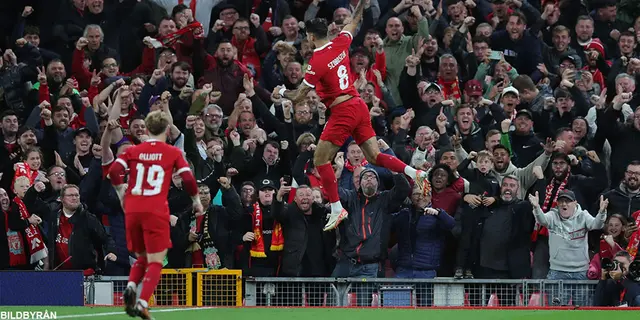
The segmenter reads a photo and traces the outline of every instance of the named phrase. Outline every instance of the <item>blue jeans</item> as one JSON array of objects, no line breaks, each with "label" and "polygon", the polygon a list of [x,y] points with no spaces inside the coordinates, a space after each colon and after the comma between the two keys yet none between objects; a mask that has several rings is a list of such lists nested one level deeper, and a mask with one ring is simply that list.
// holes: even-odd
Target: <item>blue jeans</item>
[{"label": "blue jeans", "polygon": [[[345,278],[349,277],[358,278],[377,278],[380,265],[379,263],[359,264],[354,264],[349,258],[341,257],[338,260],[331,277],[340,278]],[[371,306],[372,296],[375,289],[373,284],[361,283],[352,284],[351,292],[355,292],[356,298],[356,306]]]},{"label": "blue jeans", "polygon": [[[417,306],[421,307],[428,306],[432,306],[433,302],[433,284],[427,283],[415,283],[416,296],[416,300]],[[436,277],[436,270],[418,270],[410,269],[402,267],[398,267],[396,271],[396,278],[411,279],[432,279]]]},{"label": "blue jeans", "polygon": [[[562,284],[562,291],[558,284],[546,284],[550,304],[559,299],[560,305],[568,305],[570,300],[572,299],[572,305],[577,306],[591,306],[590,297],[588,295],[588,285],[570,284]],[[586,273],[586,271],[582,272],[566,272],[553,270],[549,270],[547,277],[548,280],[588,280]]]}]

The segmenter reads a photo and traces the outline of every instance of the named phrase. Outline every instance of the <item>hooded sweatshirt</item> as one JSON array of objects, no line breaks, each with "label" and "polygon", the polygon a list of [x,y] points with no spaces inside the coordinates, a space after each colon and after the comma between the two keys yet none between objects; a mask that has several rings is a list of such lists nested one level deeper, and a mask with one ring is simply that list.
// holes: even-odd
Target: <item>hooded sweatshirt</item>
[{"label": "hooded sweatshirt", "polygon": [[537,222],[541,225],[547,227],[549,232],[550,270],[565,272],[585,272],[588,270],[590,261],[588,251],[588,231],[603,229],[607,215],[606,211],[599,212],[595,218],[586,210],[581,209],[580,205],[576,204],[575,213],[569,218],[565,219],[560,216],[557,207],[544,214],[539,206],[535,206],[533,213]]}]

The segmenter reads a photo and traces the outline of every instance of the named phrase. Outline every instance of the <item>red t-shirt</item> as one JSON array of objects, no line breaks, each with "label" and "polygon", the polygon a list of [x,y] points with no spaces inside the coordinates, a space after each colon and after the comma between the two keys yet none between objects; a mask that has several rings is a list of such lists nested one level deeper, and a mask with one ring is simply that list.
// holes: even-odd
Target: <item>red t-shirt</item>
[{"label": "red t-shirt", "polygon": [[124,213],[151,213],[163,215],[169,215],[167,198],[173,172],[180,174],[186,171],[190,171],[189,165],[186,161],[180,149],[160,141],[154,140],[148,140],[143,143],[126,149],[115,161],[129,171],[129,179],[124,204]]},{"label": "red t-shirt", "polygon": [[349,95],[353,97],[359,97],[359,93],[353,84],[356,79],[349,79],[350,67],[349,50],[353,37],[348,31],[342,31],[332,41],[321,47],[314,50],[313,55],[308,64],[308,67],[303,81],[306,85],[316,89],[317,94],[323,103],[327,106],[331,106],[335,99],[343,95]]},{"label": "red t-shirt", "polygon": [[[72,232],[73,226],[67,217],[62,212],[60,219],[58,229],[58,234],[56,240],[56,252],[57,264],[61,263],[68,259],[70,255],[69,246],[69,240]],[[67,270],[72,269],[71,258],[58,269]]]}]

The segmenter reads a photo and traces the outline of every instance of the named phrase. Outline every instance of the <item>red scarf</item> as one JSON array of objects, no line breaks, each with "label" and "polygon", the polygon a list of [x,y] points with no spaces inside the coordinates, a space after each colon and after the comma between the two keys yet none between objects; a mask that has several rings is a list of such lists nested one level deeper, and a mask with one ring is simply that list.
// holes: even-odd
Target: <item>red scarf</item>
[{"label": "red scarf", "polygon": [[[628,243],[627,251],[631,256],[631,260],[634,260],[637,255],[638,251],[638,248],[640,244],[640,229],[639,229],[632,234],[629,240],[629,245]],[[636,226],[640,226],[640,211],[636,211],[631,217],[635,217],[635,224]]]},{"label": "red scarf", "polygon": [[[250,253],[251,257],[266,258],[262,233],[263,218],[260,206],[257,201],[253,206],[254,211],[252,215],[253,221],[253,227],[254,239],[251,245]],[[284,246],[284,239],[280,223],[274,221],[270,250],[273,251],[282,251]]]},{"label": "red scarf", "polygon": [[368,165],[368,161],[365,159],[363,159],[359,165],[355,165],[351,164],[349,160],[346,160],[345,163],[345,167],[348,171],[353,172],[355,168]]},{"label": "red scarf", "polygon": [[[30,223],[29,226],[24,230],[27,238],[27,244],[30,246],[29,251],[31,253],[30,260],[30,264],[33,264],[47,257],[48,256],[48,252],[38,228]],[[18,206],[21,217],[25,221],[32,215],[28,213],[26,206],[19,197],[15,197],[13,200]]]},{"label": "red scarf", "polygon": [[238,49],[238,61],[242,62],[249,70],[253,71],[252,73],[255,78],[259,78],[261,74],[261,62],[260,58],[255,49],[256,38],[248,37],[244,43],[240,43],[234,35],[231,40],[232,45]]},{"label": "red scarf", "polygon": [[12,267],[26,265],[27,263],[26,254],[24,248],[24,242],[22,236],[17,232],[9,229],[8,224],[8,212],[3,212],[5,221],[5,232],[7,236],[8,243],[9,249],[9,265]]},{"label": "red scarf", "polygon": [[183,35],[189,32],[193,32],[194,36],[197,35],[199,36],[197,38],[203,37],[204,33],[202,32],[195,32],[199,29],[203,28],[201,22],[194,21],[194,22],[175,32],[169,34],[165,36],[160,36],[157,40],[161,41],[165,47],[171,47],[176,44]]},{"label": "red scarf", "polygon": [[[556,193],[552,194],[557,181],[554,176],[551,181],[546,187],[545,194],[545,198],[543,204],[541,208],[543,212],[547,212],[551,209],[557,207],[557,201],[558,195],[561,191],[565,189],[567,184],[570,173],[570,168],[564,179],[561,181]],[[535,228],[532,234],[531,239],[534,243],[539,235],[546,236],[548,237],[549,235],[548,229],[536,222]]]},{"label": "red scarf", "polygon": [[28,178],[30,183],[29,184],[30,186],[34,184],[36,179],[38,175],[38,171],[36,170],[31,169],[28,163],[24,162],[20,162],[15,164],[14,170],[15,172],[14,177],[12,183],[12,185],[14,185],[16,180],[21,177],[26,177]]},{"label": "red scarf", "polygon": [[458,78],[452,81],[446,81],[440,77],[438,77],[437,84],[442,88],[445,101],[446,100],[453,100],[458,105],[461,101],[461,94],[459,85]]}]

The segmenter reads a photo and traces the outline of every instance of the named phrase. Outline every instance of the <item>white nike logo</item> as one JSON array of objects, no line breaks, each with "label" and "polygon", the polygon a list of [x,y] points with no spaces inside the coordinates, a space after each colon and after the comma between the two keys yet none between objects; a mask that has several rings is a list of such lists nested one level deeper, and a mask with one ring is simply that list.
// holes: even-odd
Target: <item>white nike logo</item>
[{"label": "white nike logo", "polygon": [[529,148],[534,146],[532,145],[528,145],[521,147],[524,149]]}]

